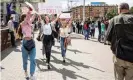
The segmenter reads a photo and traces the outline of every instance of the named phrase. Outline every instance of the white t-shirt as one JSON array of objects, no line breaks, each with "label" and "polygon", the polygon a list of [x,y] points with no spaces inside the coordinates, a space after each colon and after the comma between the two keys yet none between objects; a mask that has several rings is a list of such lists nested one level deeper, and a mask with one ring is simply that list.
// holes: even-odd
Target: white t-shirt
[{"label": "white t-shirt", "polygon": [[51,35],[52,33],[52,31],[50,23],[43,25],[43,31],[44,35]]},{"label": "white t-shirt", "polygon": [[45,35],[51,35],[52,33],[52,27],[54,24],[54,22],[48,23],[49,24],[45,24],[43,23],[45,22],[41,21],[43,33]]},{"label": "white t-shirt", "polygon": [[14,31],[14,25],[12,20],[9,20],[8,23],[8,27],[10,31]]},{"label": "white t-shirt", "polygon": [[13,21],[15,22],[19,22],[19,15],[17,14],[12,14],[11,17],[13,17]]},{"label": "white t-shirt", "polygon": [[60,37],[68,37],[69,36],[68,31],[69,33],[69,28],[67,27],[65,28],[60,28]]}]

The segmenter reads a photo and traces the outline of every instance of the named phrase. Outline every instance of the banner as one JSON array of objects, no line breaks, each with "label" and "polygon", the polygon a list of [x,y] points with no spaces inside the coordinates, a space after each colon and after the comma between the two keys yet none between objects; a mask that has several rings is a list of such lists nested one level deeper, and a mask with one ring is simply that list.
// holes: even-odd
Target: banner
[{"label": "banner", "polygon": [[[26,13],[30,10],[26,7],[21,7],[22,14],[28,14]],[[32,11],[32,14],[37,13],[36,11]]]},{"label": "banner", "polygon": [[71,18],[70,13],[62,13],[59,18],[64,19],[70,19]]},{"label": "banner", "polygon": [[35,11],[35,10],[32,4],[28,2],[25,2],[25,4],[29,7],[34,11]]},{"label": "banner", "polygon": [[62,10],[62,6],[58,4],[60,4],[61,3],[56,4],[44,3],[38,3],[38,13],[41,14],[60,14]]},{"label": "banner", "polygon": [[60,21],[62,25],[67,25],[65,24],[69,22],[71,17],[70,14],[71,13],[62,13],[59,18],[60,18]]},{"label": "banner", "polygon": [[30,10],[26,7],[21,7],[22,14],[28,14],[26,13]]}]

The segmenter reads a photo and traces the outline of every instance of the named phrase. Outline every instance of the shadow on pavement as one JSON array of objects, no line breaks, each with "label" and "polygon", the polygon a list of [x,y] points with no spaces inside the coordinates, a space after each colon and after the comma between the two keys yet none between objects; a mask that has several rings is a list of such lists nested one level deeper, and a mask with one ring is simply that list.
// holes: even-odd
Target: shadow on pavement
[{"label": "shadow on pavement", "polygon": [[[75,54],[79,53],[86,54],[90,54],[92,53],[83,52],[76,49],[67,49],[67,50],[75,53]],[[53,46],[58,48],[56,49],[58,49],[62,48],[59,46]]]},{"label": "shadow on pavement", "polygon": [[76,74],[76,72],[69,70],[65,68],[61,69],[58,69],[51,64],[50,67],[51,65],[51,69],[50,70],[46,69],[41,70],[44,71],[56,71],[58,73],[62,74],[62,76],[63,80],[67,80],[67,76],[68,77],[72,79],[77,79],[78,77],[83,79],[86,80],[90,80],[88,79]]},{"label": "shadow on pavement", "polygon": [[92,53],[82,52],[76,49],[67,49],[67,50],[75,53],[75,54],[79,53],[86,54],[90,54]]},{"label": "shadow on pavement", "polygon": [[58,69],[53,66],[51,67],[54,68],[56,72],[61,73],[59,74],[63,74],[62,75],[63,80],[67,80],[67,77],[74,79],[77,79],[78,77],[83,79],[86,80],[90,80],[88,79],[76,74],[76,72],[69,70],[65,68],[61,69]]},{"label": "shadow on pavement", "polygon": [[53,46],[56,47],[58,49],[62,48],[59,46]]},{"label": "shadow on pavement", "polygon": [[[51,54],[52,53],[60,54],[62,52],[54,51],[56,50],[51,50]],[[41,48],[41,50],[42,50],[42,49]]]},{"label": "shadow on pavement", "polygon": [[79,37],[71,37],[71,39],[83,39],[85,38]]},{"label": "shadow on pavement", "polygon": [[92,39],[88,40],[94,42],[99,42],[99,41]]},{"label": "shadow on pavement", "polygon": [[53,62],[57,64],[63,64],[65,66],[71,66],[77,69],[77,70],[81,70],[77,67],[89,68],[87,69],[91,68],[97,70],[101,72],[106,72],[104,71],[99,69],[91,66],[85,65],[85,64],[81,62],[77,62],[67,58],[66,60],[68,60],[68,62],[64,63],[55,57],[53,55],[52,58],[55,59],[50,61]]},{"label": "shadow on pavement", "polygon": [[71,39],[84,39],[84,36],[80,34],[72,34],[70,35]]},{"label": "shadow on pavement", "polygon": [[62,53],[54,50],[51,50],[51,53],[61,54]]},{"label": "shadow on pavement", "polygon": [[69,65],[74,65],[85,68],[91,68],[97,70],[101,72],[106,72],[104,71],[99,69],[91,66],[86,65],[83,63],[79,63],[70,59],[67,58],[68,61],[70,61]]},{"label": "shadow on pavement", "polygon": [[[58,69],[51,64],[50,63],[51,69],[50,70],[46,69],[42,69],[41,70],[40,65],[46,66],[46,62],[44,61],[45,59],[44,60],[36,59],[38,69],[43,72],[46,71],[55,71],[61,74],[62,74],[63,80],[67,80],[67,76],[68,77],[72,79],[77,79],[78,77],[86,80],[90,80],[88,79],[76,74],[76,72],[69,70],[65,68],[61,69],[60,68]],[[89,68],[87,69],[91,68],[102,72],[106,72],[104,71],[99,69],[91,66],[85,65],[85,64],[81,62],[77,62],[70,59],[66,59],[69,61],[65,63],[64,63],[60,60],[53,56],[50,56],[54,59],[50,61],[53,62],[57,64],[63,64],[65,66],[71,66],[77,69],[77,70],[81,70],[77,67]]]},{"label": "shadow on pavement", "polygon": [[46,62],[44,60],[40,59],[36,59],[36,64],[39,70],[42,71],[44,70],[40,68],[40,65],[46,66]]},{"label": "shadow on pavement", "polygon": [[[12,52],[14,51],[15,52],[21,52],[21,50],[19,49],[16,48],[18,47],[14,48],[10,47],[5,50],[1,52],[1,61],[5,58]],[[18,46],[22,43],[20,42],[18,42],[17,45]]]}]

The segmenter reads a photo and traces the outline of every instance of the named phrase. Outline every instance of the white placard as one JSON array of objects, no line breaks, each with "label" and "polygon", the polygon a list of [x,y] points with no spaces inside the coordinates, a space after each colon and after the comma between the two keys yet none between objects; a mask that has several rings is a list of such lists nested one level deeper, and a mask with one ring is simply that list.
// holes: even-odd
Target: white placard
[{"label": "white placard", "polygon": [[28,2],[25,2],[27,5],[28,6],[33,9],[33,12],[35,10],[32,4]]},{"label": "white placard", "polygon": [[[21,7],[22,14],[27,14],[28,11],[29,11],[29,8],[28,7],[30,7],[32,9],[32,14],[33,14],[38,12],[35,11],[35,9],[32,4],[28,2],[25,2],[25,3],[27,6]],[[28,6],[28,7],[27,6]]]},{"label": "white placard", "polygon": [[64,19],[66,19],[71,18],[70,13],[62,13],[59,18]]},{"label": "white placard", "polygon": [[62,6],[60,5],[58,4],[60,3],[56,4],[44,3],[38,3],[38,13],[41,14],[60,14],[62,10]]},{"label": "white placard", "polygon": [[[22,14],[28,14],[26,13],[30,10],[26,7],[21,7]],[[32,11],[31,15],[32,14],[37,13],[36,11]]]},{"label": "white placard", "polygon": [[26,7],[21,7],[22,14],[28,14],[26,13],[30,10]]}]

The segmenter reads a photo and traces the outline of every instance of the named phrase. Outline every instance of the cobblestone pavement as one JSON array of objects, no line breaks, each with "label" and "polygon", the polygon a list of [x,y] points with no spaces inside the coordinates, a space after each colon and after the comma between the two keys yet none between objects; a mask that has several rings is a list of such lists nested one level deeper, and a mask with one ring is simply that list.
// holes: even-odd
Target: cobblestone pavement
[{"label": "cobblestone pavement", "polygon": [[[100,43],[98,43],[96,39],[86,40],[84,40],[82,35],[76,34],[72,34],[72,45],[68,47],[67,53],[66,55],[67,59],[66,60],[66,64],[64,64],[62,63],[62,59],[60,51],[60,45],[57,41],[54,47],[52,47],[51,65],[52,69],[51,70],[47,70],[46,64],[45,61],[46,58],[43,59],[42,52],[42,43],[37,41],[36,42],[37,53],[36,60],[37,64],[36,71],[35,77],[36,75],[37,80],[114,80],[113,71],[112,54],[110,50],[109,46],[104,45]],[[24,72],[22,68],[22,58],[21,47],[21,43],[18,43],[18,47],[16,48],[9,48],[2,52],[2,61],[1,61],[3,69],[1,71],[2,80],[25,80],[24,76]],[[29,64],[28,67],[29,69]]]}]

